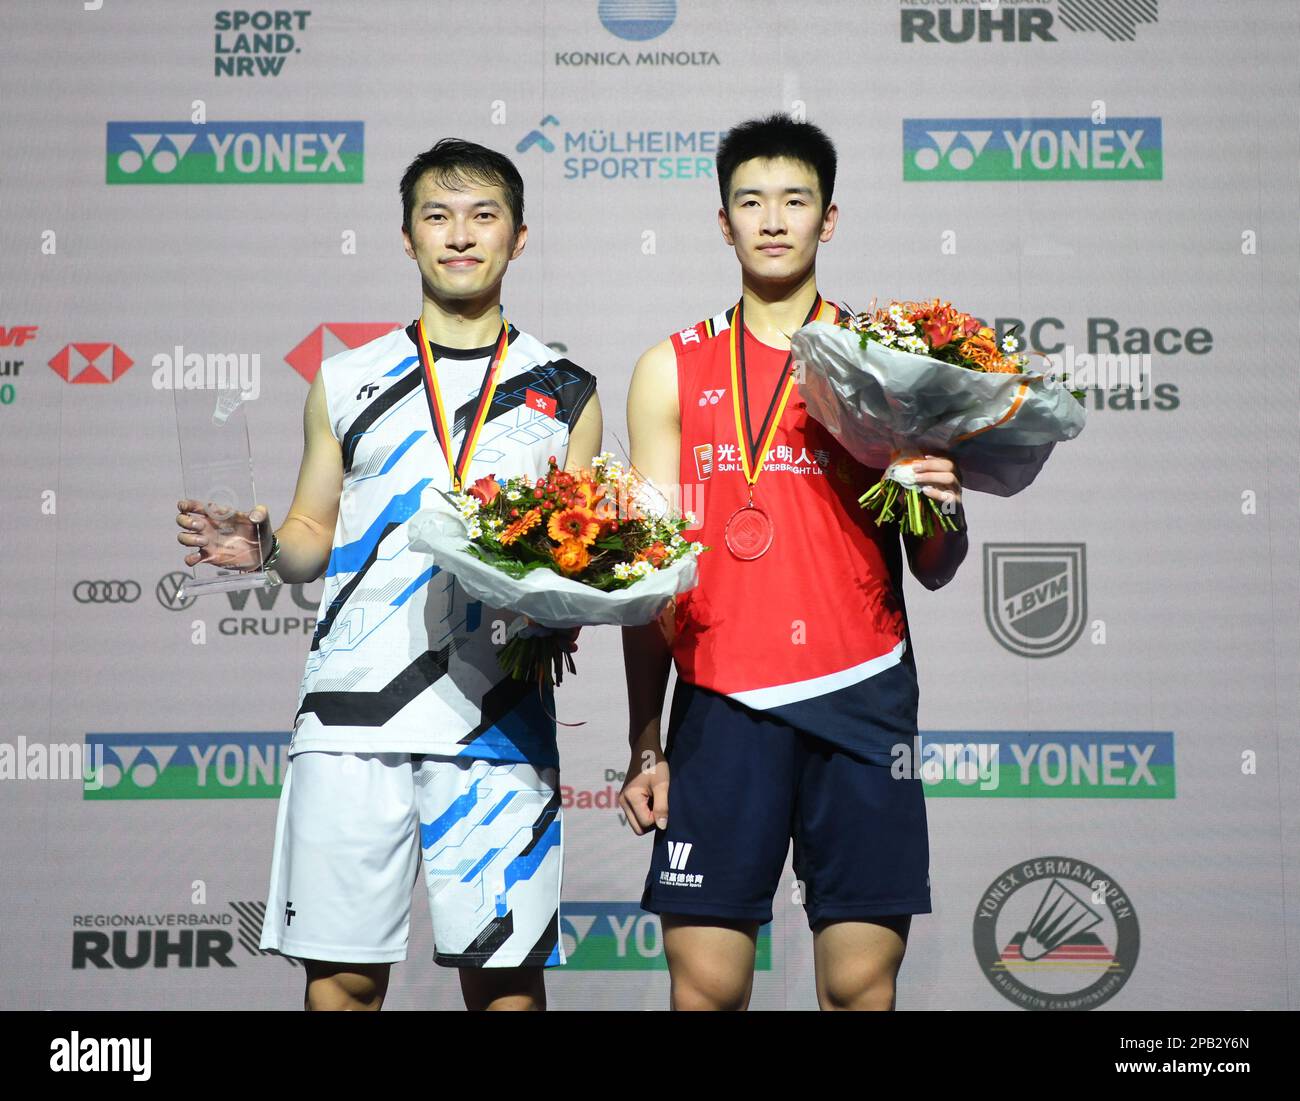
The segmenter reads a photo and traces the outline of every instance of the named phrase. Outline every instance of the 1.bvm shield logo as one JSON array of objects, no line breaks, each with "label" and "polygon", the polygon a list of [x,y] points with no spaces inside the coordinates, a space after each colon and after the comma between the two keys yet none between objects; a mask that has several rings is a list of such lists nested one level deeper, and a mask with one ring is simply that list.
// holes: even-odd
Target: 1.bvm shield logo
[{"label": "1.bvm shield logo", "polygon": [[1080,637],[1086,616],[1085,543],[997,544],[984,544],[985,621],[996,640],[1013,653],[1029,657],[1047,657],[1064,651]]}]

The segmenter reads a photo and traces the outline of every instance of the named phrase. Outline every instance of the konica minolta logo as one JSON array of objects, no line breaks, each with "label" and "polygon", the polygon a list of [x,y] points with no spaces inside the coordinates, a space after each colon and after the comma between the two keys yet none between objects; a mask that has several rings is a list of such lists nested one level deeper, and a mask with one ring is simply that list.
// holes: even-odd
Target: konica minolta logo
[{"label": "konica minolta logo", "polygon": [[362,121],[256,121],[210,122],[107,122],[106,182],[110,184],[363,183],[364,126]]}]

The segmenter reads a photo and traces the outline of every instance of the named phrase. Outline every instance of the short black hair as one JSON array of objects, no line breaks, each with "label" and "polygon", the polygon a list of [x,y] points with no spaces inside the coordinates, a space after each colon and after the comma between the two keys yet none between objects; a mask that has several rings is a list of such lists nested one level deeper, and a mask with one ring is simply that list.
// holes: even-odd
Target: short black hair
[{"label": "short black hair", "polygon": [[831,202],[836,172],[837,157],[835,147],[827,135],[813,123],[796,120],[783,113],[775,113],[765,117],[748,120],[727,131],[720,144],[715,160],[723,209],[729,208],[729,193],[734,172],[741,163],[757,158],[769,159],[788,158],[805,164],[814,170],[818,180],[824,212]]},{"label": "short black hair", "polygon": [[403,228],[410,232],[417,181],[427,172],[433,171],[439,184],[455,189],[470,183],[497,185],[504,191],[515,231],[523,224],[524,190],[522,177],[511,160],[502,154],[478,144],[455,138],[443,138],[413,160],[404,173],[400,185],[403,208]]}]

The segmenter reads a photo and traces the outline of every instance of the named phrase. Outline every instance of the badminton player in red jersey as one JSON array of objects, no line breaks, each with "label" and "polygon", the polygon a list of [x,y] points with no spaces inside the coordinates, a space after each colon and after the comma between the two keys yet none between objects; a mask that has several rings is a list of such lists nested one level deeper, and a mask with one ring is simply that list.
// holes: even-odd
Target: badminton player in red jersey
[{"label": "badminton player in red jersey", "polygon": [[[740,301],[651,347],[636,363],[628,400],[632,461],[643,474],[696,515],[688,536],[713,548],[699,557],[700,585],[678,599],[671,642],[658,626],[624,629],[632,755],[620,803],[637,835],[654,830],[653,854],[641,906],[662,916],[674,1009],[740,1009],[750,1002],[758,930],[769,921],[791,839],[795,880],[779,897],[803,905],[813,934],[817,997],[821,1008],[891,1009],[912,914],[931,912],[927,821],[921,779],[890,767],[917,737],[917,677],[902,590],[903,559],[928,590],[950,581],[968,550],[958,473],[950,458],[932,455],[914,466],[924,491],[951,512],[959,529],[918,540],[875,522],[856,500],[881,474],[858,464],[804,408],[790,362],[790,334],[811,320],[834,322],[846,312],[819,294],[815,273],[816,250],[834,234],[839,209],[831,202],[836,160],[833,144],[818,127],[777,114],[732,128],[716,154],[722,202],[718,223],[741,268]],[[664,695],[671,663],[679,672],[663,748],[661,740]]]}]

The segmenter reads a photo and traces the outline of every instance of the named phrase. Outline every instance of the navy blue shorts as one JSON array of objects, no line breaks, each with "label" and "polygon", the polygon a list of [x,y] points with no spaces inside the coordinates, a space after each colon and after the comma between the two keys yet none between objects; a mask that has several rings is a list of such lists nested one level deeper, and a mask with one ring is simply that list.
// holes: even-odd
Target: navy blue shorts
[{"label": "navy blue shorts", "polygon": [[931,912],[928,833],[923,783],[919,778],[896,779],[887,766],[870,764],[817,737],[722,695],[678,679],[673,698],[665,754],[670,766],[668,829],[655,831],[652,860],[640,906],[647,911],[768,922],[792,837],[794,845],[793,869],[800,886],[787,885],[787,897],[804,904],[810,928],[829,921]]}]

